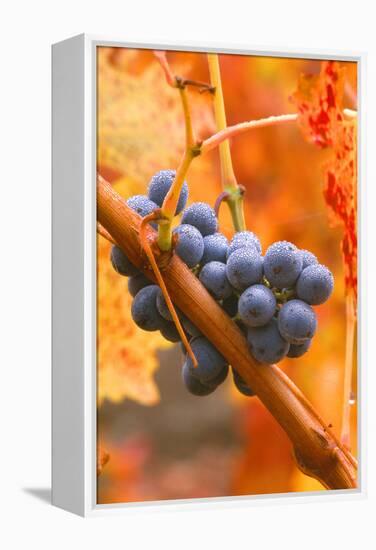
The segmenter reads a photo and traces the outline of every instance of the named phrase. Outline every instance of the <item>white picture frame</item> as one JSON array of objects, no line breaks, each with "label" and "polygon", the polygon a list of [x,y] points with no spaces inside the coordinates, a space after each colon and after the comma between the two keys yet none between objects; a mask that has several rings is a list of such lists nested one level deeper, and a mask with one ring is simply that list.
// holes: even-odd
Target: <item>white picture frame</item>
[{"label": "white picture frame", "polygon": [[364,81],[366,57],[364,53],[347,53],[328,51],[267,50],[247,45],[241,48],[225,44],[141,44],[87,35],[80,35],[52,45],[52,196],[53,238],[52,267],[53,276],[52,291],[53,300],[52,327],[52,501],[54,505],[82,516],[89,516],[147,509],[205,507],[245,506],[296,501],[360,498],[366,495],[365,432],[365,370],[360,350],[364,349],[363,321],[365,317],[364,282],[364,268],[359,264],[360,282],[360,321],[358,325],[359,427],[359,489],[316,493],[217,498],[129,504],[98,505],[96,495],[96,48],[102,46],[214,52],[268,56],[347,60],[357,62],[360,94],[359,107],[359,211],[360,259],[363,251],[365,188],[364,157],[364,118],[363,105],[365,85]]}]

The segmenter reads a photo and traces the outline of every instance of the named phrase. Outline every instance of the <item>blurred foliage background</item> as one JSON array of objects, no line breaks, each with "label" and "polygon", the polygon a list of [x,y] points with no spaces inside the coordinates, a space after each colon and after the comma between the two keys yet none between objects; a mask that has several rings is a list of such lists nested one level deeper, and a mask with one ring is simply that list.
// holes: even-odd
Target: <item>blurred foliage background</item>
[{"label": "blurred foliage background", "polygon": [[[98,442],[110,458],[98,479],[98,503],[105,503],[323,490],[319,483],[299,472],[295,465],[289,440],[277,423],[257,398],[244,398],[234,390],[231,377],[212,395],[202,398],[189,395],[179,378],[182,356],[179,346],[168,343],[161,336],[139,330],[131,320],[127,281],[113,271],[109,260],[110,243],[98,236]],[[323,195],[323,164],[330,154],[313,146],[304,140],[296,124],[253,130],[233,139],[231,145],[236,177],[246,188],[245,211],[247,226],[260,237],[264,250],[275,240],[288,240],[315,253],[332,271],[335,277],[335,289],[330,301],[316,309],[319,328],[308,354],[297,360],[284,359],[280,364],[339,436],[341,421],[345,343],[345,310],[343,265],[340,250],[342,229],[330,227]],[[161,69],[150,50],[98,47],[98,170],[124,198],[137,193],[144,193],[151,177],[157,170],[177,167],[184,148],[184,126],[179,94],[167,86]],[[300,73],[320,73],[320,60],[231,55],[220,55],[220,61],[228,124],[296,111],[291,101]],[[212,206],[221,191],[218,152],[214,151],[194,161],[188,175],[191,201],[208,201]],[[210,80],[205,53],[169,52],[168,57],[175,74],[202,81]],[[190,94],[195,128],[198,136],[204,138],[214,132],[211,95],[192,90]],[[342,63],[346,70],[345,107],[356,108],[356,63]],[[233,232],[229,212],[223,206],[220,216],[221,230],[230,238]],[[356,454],[357,424],[356,401],[352,408],[352,450]],[[356,392],[356,367],[352,386]]]}]

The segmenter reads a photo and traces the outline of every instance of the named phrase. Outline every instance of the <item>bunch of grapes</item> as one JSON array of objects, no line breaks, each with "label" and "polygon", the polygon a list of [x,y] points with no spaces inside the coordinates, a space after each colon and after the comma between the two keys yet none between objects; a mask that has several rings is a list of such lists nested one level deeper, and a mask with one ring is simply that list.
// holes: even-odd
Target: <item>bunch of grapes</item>
[{"label": "bunch of grapes", "polygon": [[[319,263],[315,255],[308,251],[299,249],[290,242],[280,241],[271,245],[263,256],[260,240],[252,231],[237,232],[230,242],[218,229],[218,221],[214,210],[205,202],[196,202],[187,207],[188,187],[184,181],[175,214],[182,213],[181,222],[173,231],[178,236],[175,252],[199,279],[202,284],[230,317],[235,321],[246,336],[250,351],[256,360],[269,364],[279,362],[285,357],[298,358],[307,352],[317,328],[317,318],[312,306],[324,303],[332,293],[334,281],[330,270]],[[111,256],[112,265],[117,272],[128,277],[128,289],[133,298],[131,314],[134,321],[142,330],[159,332],[172,343],[181,341],[160,287],[154,284],[133,265],[121,249],[115,245],[112,249]],[[177,313],[198,363],[196,369],[183,346],[184,360],[182,371],[182,379],[189,392],[199,396],[211,394],[226,378],[230,369],[227,361],[211,343],[177,307]],[[127,205],[143,217],[160,207],[175,177],[175,171],[163,170],[154,175],[148,187],[148,195],[137,195],[128,199]],[[234,384],[241,393],[248,396],[255,394],[236,371],[232,370]]]}]

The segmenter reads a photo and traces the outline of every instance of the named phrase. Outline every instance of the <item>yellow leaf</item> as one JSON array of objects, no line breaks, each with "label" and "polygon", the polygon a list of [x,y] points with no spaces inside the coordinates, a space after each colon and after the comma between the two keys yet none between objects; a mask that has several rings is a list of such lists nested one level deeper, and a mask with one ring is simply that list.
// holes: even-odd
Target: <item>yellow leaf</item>
[{"label": "yellow leaf", "polygon": [[158,332],[144,332],[137,327],[131,318],[131,303],[132,299],[127,288],[127,279],[119,275],[113,270],[110,260],[110,244],[99,235],[98,240],[98,341],[98,405],[106,398],[115,402],[119,402],[125,398],[129,398],[145,405],[153,405],[159,401],[159,394],[158,389],[153,379],[153,375],[158,365],[156,354],[157,350],[170,347],[171,343],[167,342]]}]

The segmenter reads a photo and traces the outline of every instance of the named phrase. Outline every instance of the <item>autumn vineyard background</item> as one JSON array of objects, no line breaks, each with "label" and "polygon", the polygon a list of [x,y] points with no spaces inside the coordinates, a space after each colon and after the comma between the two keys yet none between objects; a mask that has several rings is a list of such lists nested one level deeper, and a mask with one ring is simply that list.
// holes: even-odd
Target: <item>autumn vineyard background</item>
[{"label": "autumn vineyard background", "polygon": [[[138,329],[130,317],[131,298],[128,293],[125,279],[116,274],[109,261],[110,243],[98,235],[98,430],[99,454],[98,503],[321,490],[322,484],[298,471],[291,450],[291,444],[281,428],[257,398],[246,398],[237,393],[229,379],[216,393],[202,399],[191,396],[183,388],[180,378],[181,353],[179,347],[169,343],[156,333],[145,333]],[[237,179],[246,188],[245,211],[247,227],[259,235],[264,249],[274,241],[285,239],[314,252],[333,272],[336,284],[332,298],[317,310],[319,329],[309,353],[296,361],[285,359],[280,365],[339,435],[342,421],[346,323],[345,275],[348,295],[356,297],[356,218],[350,215],[357,198],[344,194],[340,205],[327,178],[331,171],[338,179],[356,177],[355,151],[351,175],[347,157],[340,156],[353,141],[353,125],[343,133],[323,117],[318,118],[318,126],[312,129],[302,110],[301,123],[253,130],[236,137],[231,141],[233,162]],[[161,68],[151,51],[116,48],[98,48],[98,170],[124,198],[137,193],[144,193],[151,176],[160,169],[177,167],[184,148],[184,123],[179,95],[167,85]],[[319,108],[318,96],[311,93],[326,81],[319,77],[323,63],[313,60],[221,55],[220,60],[228,124],[266,117],[272,114],[293,113],[307,101],[308,107]],[[194,161],[189,171],[190,201],[204,200],[213,205],[221,191],[218,152],[214,150]],[[197,53],[169,52],[169,60],[176,74],[202,81],[209,81],[206,55]],[[344,108],[356,109],[356,63],[335,64],[335,75],[343,75],[343,81],[336,76],[334,89],[339,95],[332,99]],[[194,127],[202,139],[215,132],[211,94],[191,90]],[[351,451],[357,453],[356,372],[353,368],[354,403],[351,407]],[[233,232],[230,214],[224,206],[220,215],[221,229],[229,238]],[[342,255],[345,224],[347,264],[345,269]],[[311,77],[302,79],[301,74],[317,75],[314,85]]]}]

